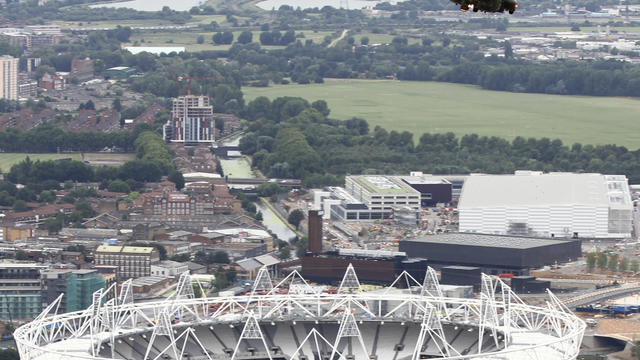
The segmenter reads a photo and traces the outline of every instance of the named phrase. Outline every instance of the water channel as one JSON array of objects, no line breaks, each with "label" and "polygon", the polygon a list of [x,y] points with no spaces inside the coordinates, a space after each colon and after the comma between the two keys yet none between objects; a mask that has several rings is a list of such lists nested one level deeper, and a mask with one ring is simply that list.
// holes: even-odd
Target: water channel
[{"label": "water channel", "polygon": [[[296,234],[268,207],[258,201],[256,204],[257,209],[263,214],[263,223],[267,228],[270,231],[280,239],[286,241],[296,236]],[[225,159],[221,159],[221,165],[225,174],[232,178],[253,178],[256,176],[252,171],[249,163],[246,158],[242,157],[243,158]],[[237,146],[239,137],[222,144],[224,146]]]}]

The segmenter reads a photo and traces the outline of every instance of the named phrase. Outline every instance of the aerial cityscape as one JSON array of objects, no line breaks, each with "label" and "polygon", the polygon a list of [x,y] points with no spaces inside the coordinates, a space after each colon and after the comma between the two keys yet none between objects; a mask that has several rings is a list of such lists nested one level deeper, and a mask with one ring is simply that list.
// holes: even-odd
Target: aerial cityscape
[{"label": "aerial cityscape", "polygon": [[0,360],[109,359],[152,360],[238,360],[601,359],[640,360],[640,0],[0,0]]}]

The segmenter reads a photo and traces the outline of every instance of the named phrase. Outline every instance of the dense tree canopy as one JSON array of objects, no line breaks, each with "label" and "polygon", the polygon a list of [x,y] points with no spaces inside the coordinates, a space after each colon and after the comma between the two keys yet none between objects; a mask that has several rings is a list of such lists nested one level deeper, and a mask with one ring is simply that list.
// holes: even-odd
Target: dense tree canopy
[{"label": "dense tree canopy", "polygon": [[132,151],[136,134],[127,131],[117,132],[93,132],[83,131],[77,132],[65,131],[57,127],[48,125],[42,125],[27,131],[21,131],[16,128],[9,128],[0,132],[0,150],[7,152],[29,152],[33,153],[46,152],[53,153],[59,151],[99,151],[106,147],[118,147],[126,151]]}]

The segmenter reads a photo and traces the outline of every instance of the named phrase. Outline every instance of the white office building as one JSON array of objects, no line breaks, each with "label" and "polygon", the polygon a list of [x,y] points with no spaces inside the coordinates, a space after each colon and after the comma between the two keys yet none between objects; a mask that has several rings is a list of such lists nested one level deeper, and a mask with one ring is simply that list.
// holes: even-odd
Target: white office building
[{"label": "white office building", "polygon": [[590,173],[583,174],[569,173],[545,173],[529,171],[518,171],[513,175],[474,175],[468,177],[463,187],[458,208],[460,216],[459,223],[461,232],[473,232],[489,234],[505,234],[529,236],[599,238],[625,238],[631,236],[633,208],[627,178],[623,175],[606,175]]},{"label": "white office building", "polygon": [[347,176],[345,179],[345,188],[347,192],[373,210],[390,211],[398,207],[408,207],[416,211],[420,210],[420,202],[421,194],[409,185],[397,177],[380,175],[359,175],[355,176]]}]

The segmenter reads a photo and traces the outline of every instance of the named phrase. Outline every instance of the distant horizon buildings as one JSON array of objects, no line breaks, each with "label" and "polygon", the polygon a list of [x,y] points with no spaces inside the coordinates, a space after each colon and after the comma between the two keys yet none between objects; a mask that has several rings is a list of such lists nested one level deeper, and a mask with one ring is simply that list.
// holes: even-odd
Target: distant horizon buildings
[{"label": "distant horizon buildings", "polygon": [[212,143],[214,140],[214,125],[213,108],[209,96],[199,95],[185,95],[174,99],[170,118],[163,128],[163,135],[166,140],[188,144],[205,143]]},{"label": "distant horizon buildings", "polygon": [[0,98],[12,100],[18,100],[18,63],[19,59],[8,55],[0,56]]}]

